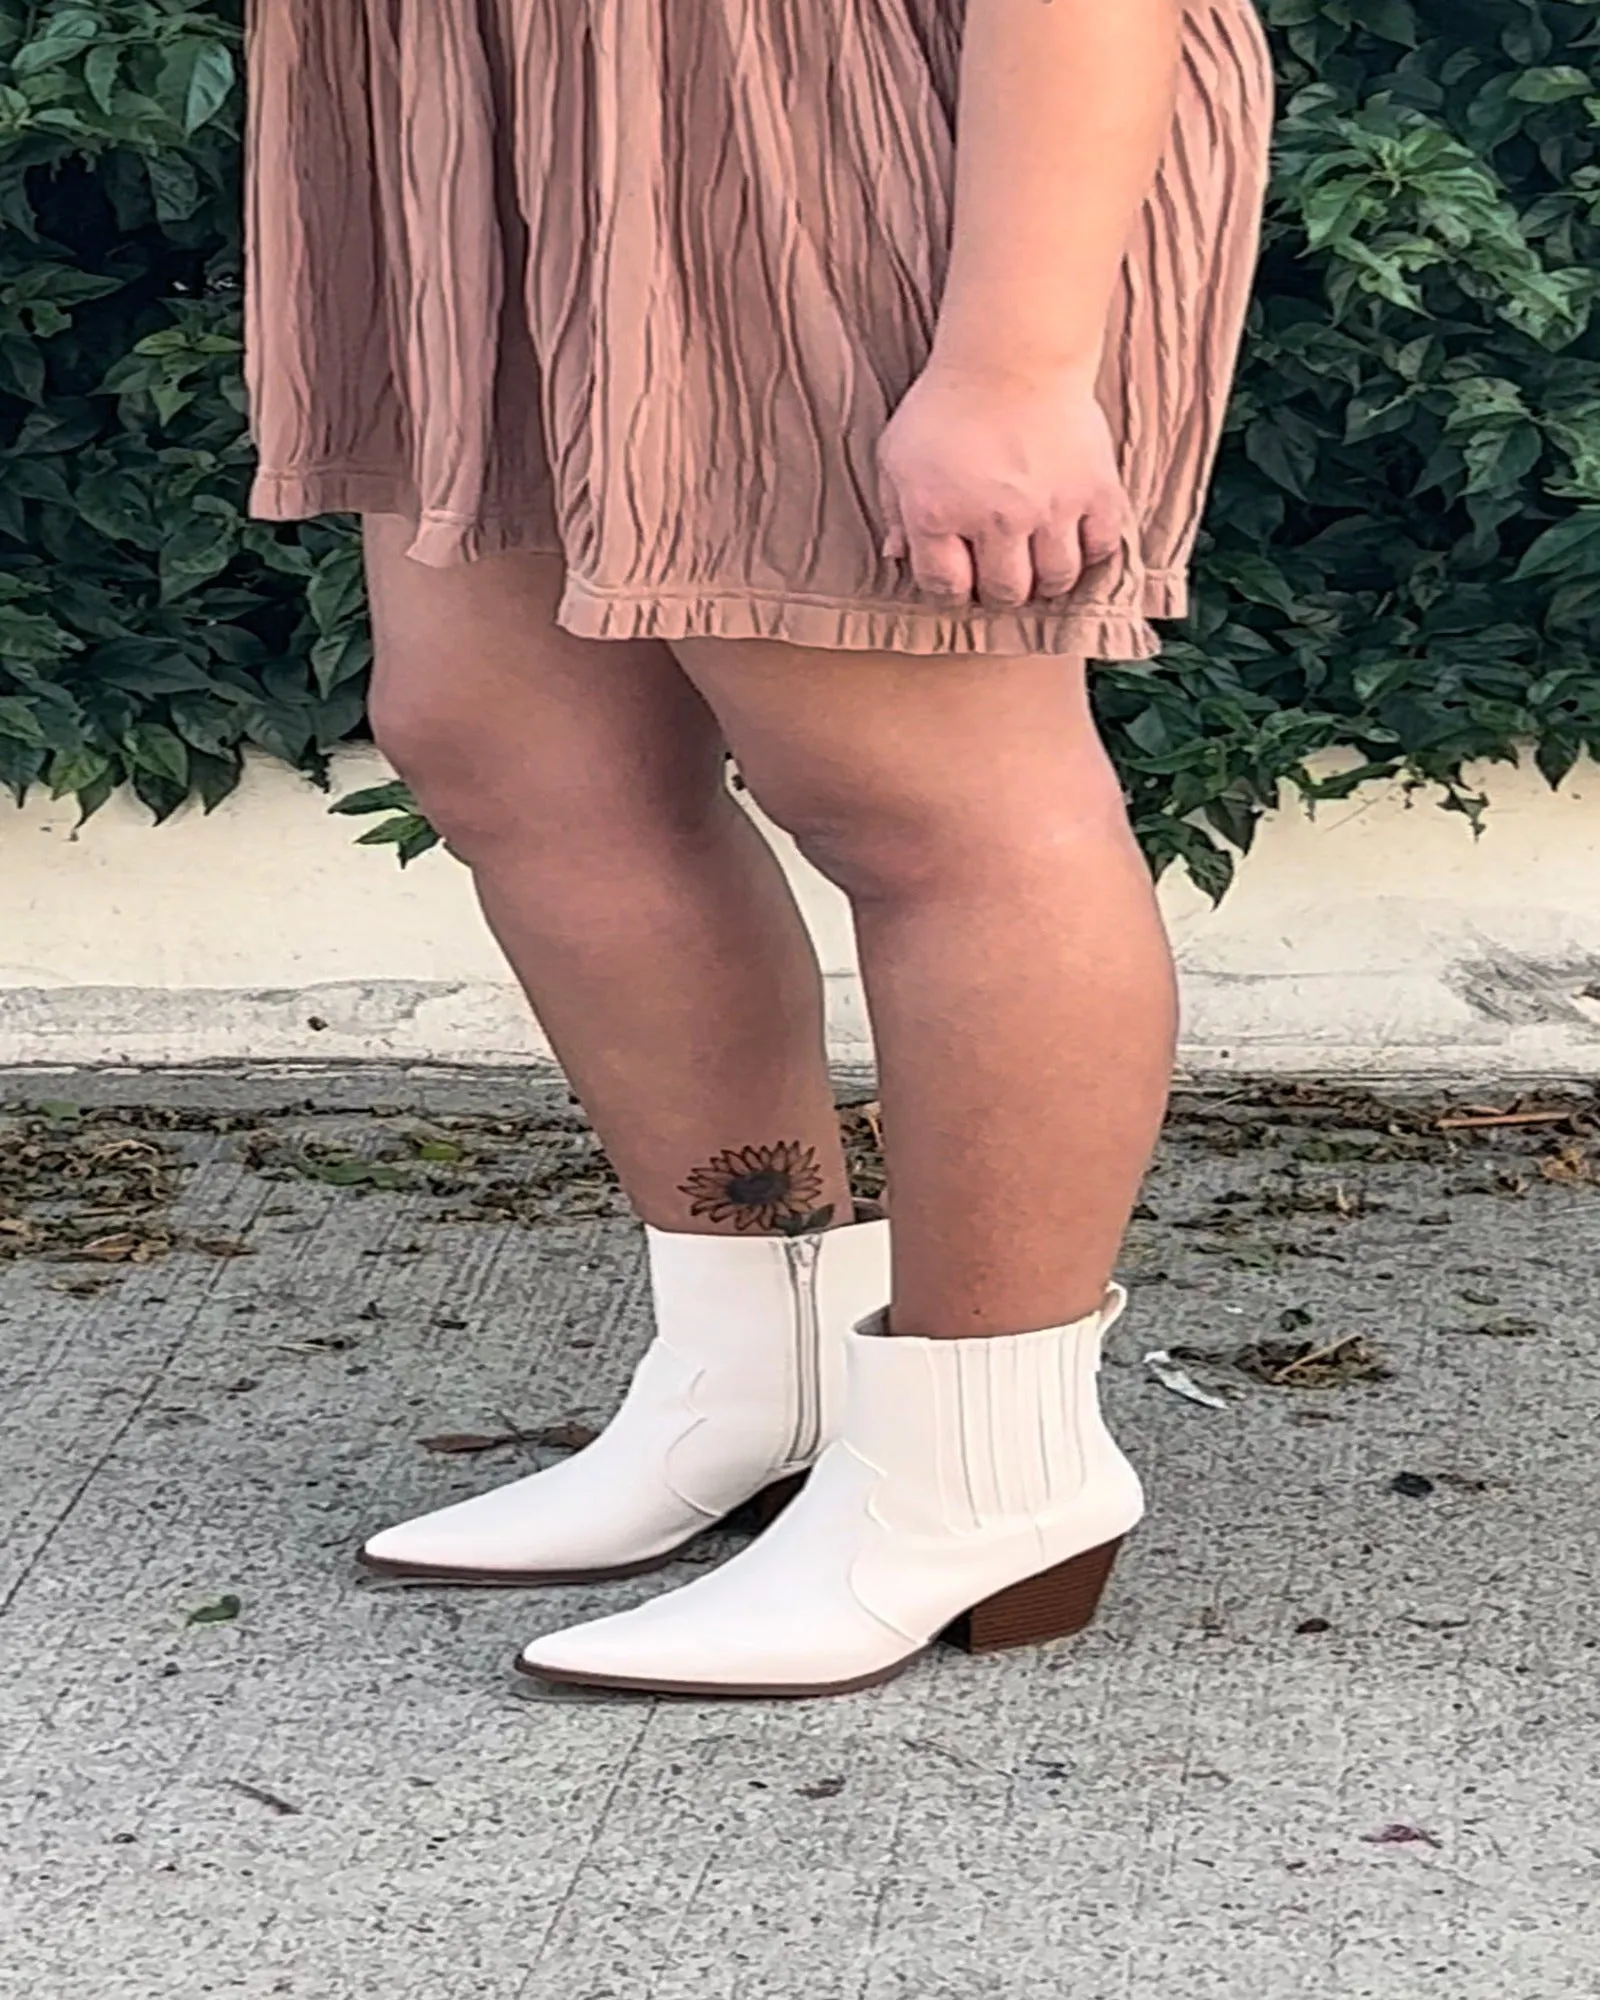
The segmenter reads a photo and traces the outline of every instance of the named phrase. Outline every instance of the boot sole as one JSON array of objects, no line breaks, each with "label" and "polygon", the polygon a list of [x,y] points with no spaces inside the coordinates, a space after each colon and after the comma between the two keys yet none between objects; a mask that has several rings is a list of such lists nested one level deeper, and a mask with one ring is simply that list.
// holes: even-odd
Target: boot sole
[{"label": "boot sole", "polygon": [[1010,1650],[1072,1636],[1092,1622],[1124,1538],[1119,1537],[992,1595],[951,1620],[930,1644],[921,1646],[887,1667],[862,1676],[821,1684],[739,1684],[686,1682],[616,1676],[534,1665],[519,1656],[513,1663],[515,1670],[531,1678],[553,1683],[658,1694],[745,1699],[796,1699],[840,1695],[872,1688],[896,1678],[941,1641],[973,1654]]},{"label": "boot sole", "polygon": [[702,1535],[720,1526],[749,1524],[757,1533],[771,1524],[801,1489],[807,1475],[801,1473],[776,1481],[717,1521],[710,1522],[664,1553],[622,1565],[570,1571],[491,1571],[442,1565],[427,1565],[373,1557],[361,1549],[354,1558],[362,1569],[388,1580],[421,1584],[440,1583],[472,1588],[523,1588],[592,1583],[650,1573],[670,1564]]},{"label": "boot sole", "polygon": [[543,1682],[611,1690],[666,1695],[745,1699],[795,1699],[841,1695],[879,1686],[900,1676],[919,1658],[932,1649],[926,1645],[889,1666],[855,1678],[827,1684],[750,1684],[740,1685],[627,1678],[562,1669],[537,1667],[518,1657],[513,1663],[514,1669],[525,1676]]}]

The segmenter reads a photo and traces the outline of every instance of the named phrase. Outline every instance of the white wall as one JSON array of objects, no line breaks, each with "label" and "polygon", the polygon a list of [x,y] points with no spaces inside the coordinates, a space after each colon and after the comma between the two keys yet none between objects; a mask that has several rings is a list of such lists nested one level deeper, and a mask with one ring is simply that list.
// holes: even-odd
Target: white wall
[{"label": "white wall", "polygon": [[[437,849],[402,873],[390,851],[352,845],[368,822],[328,814],[326,796],[266,759],[254,762],[242,790],[209,818],[189,807],[158,829],[135,803],[119,797],[77,833],[71,804],[0,805],[0,1063],[179,1063],[223,1059],[399,1059],[501,1061],[547,1053],[481,922],[464,868]],[[1494,800],[1479,842],[1464,820],[1394,786],[1374,788],[1309,820],[1293,801],[1268,824],[1219,912],[1176,875],[1162,886],[1186,987],[1185,1067],[1195,1073],[1600,1075],[1600,770],[1584,765],[1553,795],[1534,771],[1497,767],[1475,775]],[[841,1061],[870,1055],[844,901],[773,835],[801,893],[829,979],[833,1051]],[[335,796],[388,775],[372,751],[350,750],[336,761]]]}]

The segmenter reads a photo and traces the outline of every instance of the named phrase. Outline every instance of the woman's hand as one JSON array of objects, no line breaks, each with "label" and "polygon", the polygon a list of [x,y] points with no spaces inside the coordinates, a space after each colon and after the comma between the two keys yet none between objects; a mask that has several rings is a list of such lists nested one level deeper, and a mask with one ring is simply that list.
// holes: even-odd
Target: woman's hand
[{"label": "woman's hand", "polygon": [[968,368],[936,360],[916,379],[883,431],[877,449],[880,500],[888,527],[883,554],[908,560],[917,586],[936,602],[955,607],[977,598],[986,608],[1005,609],[1069,593],[1084,569],[1116,553],[1132,517],[1118,472],[1111,435],[1087,370],[1022,372]]}]

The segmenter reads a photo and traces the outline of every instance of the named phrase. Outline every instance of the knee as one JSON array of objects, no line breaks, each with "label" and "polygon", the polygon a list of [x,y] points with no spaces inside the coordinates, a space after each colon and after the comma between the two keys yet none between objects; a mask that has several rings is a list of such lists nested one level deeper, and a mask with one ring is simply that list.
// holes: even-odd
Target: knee
[{"label": "knee", "polygon": [[375,674],[369,693],[366,716],[374,742],[397,773],[418,796],[458,783],[462,774],[494,755],[496,736],[492,718],[481,709],[454,700],[447,687],[407,685]]},{"label": "knee", "polygon": [[790,835],[802,857],[857,904],[904,901],[926,895],[951,882],[960,850],[949,825],[937,814],[879,800],[816,799],[772,810],[769,815]]},{"label": "knee", "polygon": [[415,798],[419,808],[456,857],[472,866],[512,856],[525,880],[567,884],[578,894],[593,877],[663,865],[716,835],[720,815],[735,812],[722,783],[720,755],[673,754],[673,746],[597,740],[583,733],[552,736],[547,718],[453,700],[448,689],[375,690],[368,714],[374,741]]},{"label": "knee", "polygon": [[375,684],[369,703],[368,719],[374,742],[445,841],[465,858],[498,830],[505,813],[510,791],[498,780],[505,760],[504,731],[496,729],[491,718],[474,713],[434,693],[390,692]]},{"label": "knee", "polygon": [[832,789],[752,791],[768,816],[788,834],[807,861],[858,905],[900,904],[972,893],[987,897],[1034,882],[1047,883],[1088,872],[1111,850],[1123,856],[1134,844],[1122,795],[1113,782],[1091,784],[1072,796],[1028,796],[968,787],[945,793],[932,789],[891,795],[868,789],[847,797]]}]

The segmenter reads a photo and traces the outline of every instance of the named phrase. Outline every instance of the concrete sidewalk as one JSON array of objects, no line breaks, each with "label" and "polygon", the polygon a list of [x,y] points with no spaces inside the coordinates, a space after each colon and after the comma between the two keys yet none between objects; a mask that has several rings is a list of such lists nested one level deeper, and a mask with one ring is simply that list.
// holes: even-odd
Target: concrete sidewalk
[{"label": "concrete sidewalk", "polygon": [[[1571,1121],[1439,1131],[1436,1105],[1391,1111],[1349,1095],[1290,1089],[1183,1100],[1123,1267],[1135,1294],[1106,1371],[1109,1412],[1151,1492],[1097,1625],[1075,1642],[977,1661],[943,1649],[885,1689],[824,1702],[721,1704],[544,1692],[509,1671],[514,1650],[539,1630],[652,1594],[693,1567],[587,1591],[538,1594],[387,1589],[357,1578],[350,1551],[375,1526],[548,1462],[555,1444],[447,1456],[420,1439],[604,1420],[647,1333],[642,1247],[557,1084],[514,1077],[368,1073],[0,1078],[12,1101],[57,1100],[47,1114],[0,1114],[0,1770],[4,1770],[0,1993],[35,2000],[192,2000],[208,1994],[346,2000],[1367,2000],[1546,2000],[1594,1992],[1600,1848],[1600,1593],[1594,1441],[1600,1412],[1600,1100]],[[1175,1345],[1225,1409],[1203,1407],[1158,1382],[1142,1355]],[[1351,1337],[1325,1384],[1294,1356]]]}]

